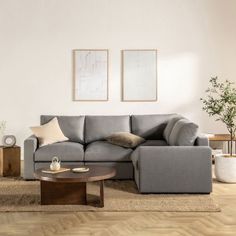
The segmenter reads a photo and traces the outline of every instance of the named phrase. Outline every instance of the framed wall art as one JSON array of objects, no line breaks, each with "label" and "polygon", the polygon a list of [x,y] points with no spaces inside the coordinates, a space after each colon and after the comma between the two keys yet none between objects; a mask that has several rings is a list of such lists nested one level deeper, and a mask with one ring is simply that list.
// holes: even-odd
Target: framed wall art
[{"label": "framed wall art", "polygon": [[107,49],[74,49],[73,52],[73,101],[108,101],[108,62],[109,54]]},{"label": "framed wall art", "polygon": [[157,101],[157,50],[152,49],[144,50],[122,50],[121,54],[122,60],[122,101],[130,101],[128,102],[137,101]]}]

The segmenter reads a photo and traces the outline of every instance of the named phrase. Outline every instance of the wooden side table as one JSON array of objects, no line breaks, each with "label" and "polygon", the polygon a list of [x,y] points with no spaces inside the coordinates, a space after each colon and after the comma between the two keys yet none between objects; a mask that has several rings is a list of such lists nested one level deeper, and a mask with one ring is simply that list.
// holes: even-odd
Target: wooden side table
[{"label": "wooden side table", "polygon": [[[227,150],[228,154],[230,151],[230,134],[214,134],[212,135],[208,135],[209,142],[210,141],[219,141],[226,142],[228,143]],[[233,140],[234,143],[235,141],[235,149],[236,147],[236,136]]]},{"label": "wooden side table", "polygon": [[20,166],[21,162],[20,157],[20,153],[21,151],[19,146],[10,147],[6,147],[0,146],[0,176],[11,176],[16,177],[20,176]]}]

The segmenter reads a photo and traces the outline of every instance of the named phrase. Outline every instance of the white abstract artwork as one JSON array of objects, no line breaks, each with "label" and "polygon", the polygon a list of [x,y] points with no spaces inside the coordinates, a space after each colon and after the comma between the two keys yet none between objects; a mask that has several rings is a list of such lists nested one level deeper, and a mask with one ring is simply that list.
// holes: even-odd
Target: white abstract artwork
[{"label": "white abstract artwork", "polygon": [[74,100],[81,101],[104,101],[108,100],[108,50],[74,50]]},{"label": "white abstract artwork", "polygon": [[122,101],[157,101],[157,50],[122,50],[122,82],[123,86],[122,91]]}]

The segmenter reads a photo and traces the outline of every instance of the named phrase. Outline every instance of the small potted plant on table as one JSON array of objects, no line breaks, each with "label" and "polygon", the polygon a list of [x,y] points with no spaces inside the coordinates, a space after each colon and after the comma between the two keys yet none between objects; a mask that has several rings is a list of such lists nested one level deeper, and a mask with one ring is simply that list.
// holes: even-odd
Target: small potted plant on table
[{"label": "small potted plant on table", "polygon": [[232,183],[236,183],[236,156],[233,152],[233,141],[235,136],[236,128],[236,89],[233,83],[227,80],[224,82],[219,82],[217,77],[215,77],[210,79],[210,87],[206,91],[207,95],[206,98],[200,98],[203,103],[203,110],[207,112],[209,116],[213,116],[216,117],[216,121],[220,121],[225,124],[230,135],[230,147],[229,154],[220,154],[216,155],[215,160],[215,173],[217,180],[223,182]]}]

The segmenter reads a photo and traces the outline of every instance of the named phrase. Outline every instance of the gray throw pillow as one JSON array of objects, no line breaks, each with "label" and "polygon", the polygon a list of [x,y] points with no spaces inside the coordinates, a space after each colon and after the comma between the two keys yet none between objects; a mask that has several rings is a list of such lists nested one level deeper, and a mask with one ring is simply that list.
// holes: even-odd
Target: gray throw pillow
[{"label": "gray throw pillow", "polygon": [[169,143],[169,137],[174,126],[178,120],[183,119],[183,117],[179,115],[176,115],[172,118],[171,118],[167,124],[167,127],[166,125],[165,129],[163,133],[163,136],[167,143]]},{"label": "gray throw pillow", "polygon": [[116,132],[107,137],[106,139],[109,143],[124,147],[129,148],[133,148],[137,146],[145,141],[143,138],[128,132]]},{"label": "gray throw pillow", "polygon": [[195,141],[197,137],[198,129],[198,125],[186,119],[180,119],[180,120],[176,122],[173,128],[169,137],[169,141],[168,144],[174,146],[193,146]]}]

